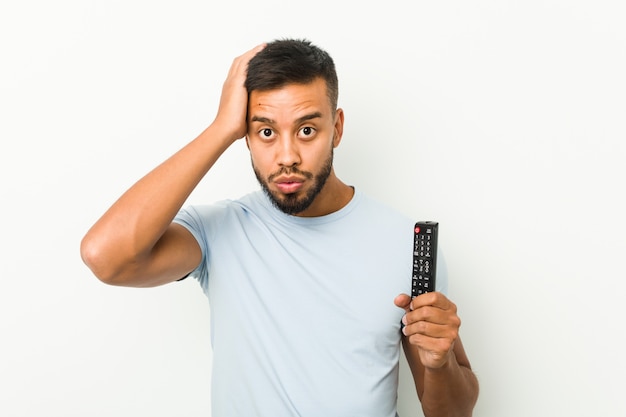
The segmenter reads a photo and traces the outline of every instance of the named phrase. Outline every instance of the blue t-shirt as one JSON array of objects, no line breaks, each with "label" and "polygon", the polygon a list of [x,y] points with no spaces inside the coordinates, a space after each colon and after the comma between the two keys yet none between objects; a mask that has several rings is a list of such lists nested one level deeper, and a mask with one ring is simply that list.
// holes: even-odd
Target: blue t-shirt
[{"label": "blue t-shirt", "polygon": [[[211,315],[211,340],[213,349],[212,412],[213,417],[257,416],[394,417],[396,413],[401,318],[405,312],[394,305],[393,300],[400,293],[410,294],[411,287],[413,230],[414,221],[357,191],[350,203],[337,212],[322,217],[300,217],[288,215],[276,209],[262,191],[253,192],[238,200],[185,208],[174,220],[189,229],[198,241],[203,255],[201,263],[191,275],[198,280],[209,299]],[[440,274],[438,289],[445,283]]]}]

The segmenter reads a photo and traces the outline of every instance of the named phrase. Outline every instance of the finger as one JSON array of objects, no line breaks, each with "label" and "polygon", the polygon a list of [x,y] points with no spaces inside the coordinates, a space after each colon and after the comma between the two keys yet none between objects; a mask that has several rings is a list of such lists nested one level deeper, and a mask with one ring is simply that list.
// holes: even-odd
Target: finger
[{"label": "finger", "polygon": [[456,307],[445,295],[439,292],[428,292],[430,293],[425,293],[413,298],[411,304],[413,310],[426,306],[430,306],[439,308],[444,310],[451,309],[455,309]]},{"label": "finger", "polygon": [[245,74],[249,61],[260,51],[266,47],[266,43],[262,43],[247,51],[234,59],[229,72],[229,75],[232,76],[236,74]]},{"label": "finger", "polygon": [[429,306],[422,306],[406,314],[406,323],[413,323],[423,321],[437,324],[450,326],[458,328],[461,324],[461,320],[457,314],[456,307],[445,310],[437,307]]},{"label": "finger", "polygon": [[410,306],[411,298],[409,295],[405,294],[401,294],[394,298],[394,304],[398,307],[403,309],[408,312],[409,310],[410,312]]},{"label": "finger", "polygon": [[266,44],[267,43],[263,43],[258,45],[241,55],[240,60],[242,63],[246,64],[259,52],[265,48]]},{"label": "finger", "polygon": [[419,348],[420,359],[423,365],[430,368],[438,368],[444,365],[452,351],[456,341],[444,338],[432,338],[417,334],[408,337],[410,344]]},{"label": "finger", "polygon": [[267,43],[262,43],[256,46],[256,47],[252,49],[254,55],[255,55],[267,46]]},{"label": "finger", "polygon": [[443,339],[452,342],[458,338],[458,328],[452,326],[444,325],[423,321],[418,321],[420,322],[411,323],[404,326],[402,330],[404,335],[412,339],[411,341],[414,342],[420,340],[420,345],[425,347],[427,342],[432,343],[441,343]]}]

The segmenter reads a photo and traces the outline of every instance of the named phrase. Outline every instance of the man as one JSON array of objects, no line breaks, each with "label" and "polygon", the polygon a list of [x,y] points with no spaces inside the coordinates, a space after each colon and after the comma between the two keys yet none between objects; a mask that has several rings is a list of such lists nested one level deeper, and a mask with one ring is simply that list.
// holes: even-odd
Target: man
[{"label": "man", "polygon": [[[342,139],[344,114],[337,106],[338,84],[333,61],[326,52],[304,40],[282,40],[260,45],[235,59],[224,84],[217,116],[203,133],[131,187],[91,228],[81,243],[81,256],[97,277],[108,284],[141,287],[162,285],[190,275],[198,280],[209,299],[211,310],[211,338],[214,355],[212,404],[213,416],[395,416],[400,339],[403,345],[426,416],[470,416],[478,394],[478,385],[457,332],[461,323],[454,304],[439,291],[409,298],[411,267],[412,221],[340,181],[333,170],[333,150]],[[238,139],[245,137],[254,171],[263,189],[236,200],[181,209],[188,196],[224,151]]]}]

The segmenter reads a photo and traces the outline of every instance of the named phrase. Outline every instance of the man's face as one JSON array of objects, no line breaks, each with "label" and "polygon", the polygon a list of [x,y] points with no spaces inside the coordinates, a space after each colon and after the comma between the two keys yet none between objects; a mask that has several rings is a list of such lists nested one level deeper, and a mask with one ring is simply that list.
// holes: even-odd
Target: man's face
[{"label": "man's face", "polygon": [[329,178],[334,179],[334,173],[332,168],[333,148],[338,145],[342,135],[343,114],[340,109],[335,113],[331,108],[326,92],[325,80],[319,78],[308,84],[291,84],[277,90],[261,91],[252,91],[249,98],[247,143],[251,153],[252,165],[256,176],[264,190],[276,206],[285,213],[307,216],[323,210],[323,207],[314,207],[319,195],[324,192],[324,186]]}]

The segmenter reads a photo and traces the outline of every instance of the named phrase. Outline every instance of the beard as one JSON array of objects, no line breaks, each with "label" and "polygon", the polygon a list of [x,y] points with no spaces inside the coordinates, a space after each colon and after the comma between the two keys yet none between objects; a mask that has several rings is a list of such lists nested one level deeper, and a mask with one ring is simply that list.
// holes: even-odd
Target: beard
[{"label": "beard", "polygon": [[[279,171],[269,175],[267,180],[263,178],[252,162],[252,166],[256,177],[263,190],[274,206],[283,212],[290,215],[295,215],[304,211],[310,206],[321,191],[331,173],[332,169],[334,155],[332,146],[329,155],[321,169],[317,174],[306,171],[300,171],[296,166],[288,167],[282,167]],[[304,177],[309,180],[313,179],[313,183],[309,190],[303,195],[298,192],[287,194],[281,194],[271,191],[268,184],[274,178],[283,174],[288,175],[293,174],[297,174]]]}]

